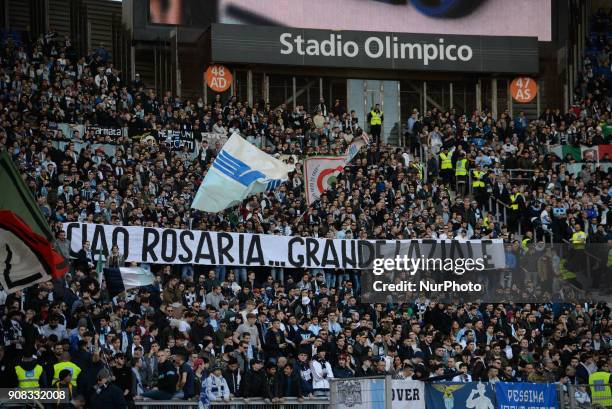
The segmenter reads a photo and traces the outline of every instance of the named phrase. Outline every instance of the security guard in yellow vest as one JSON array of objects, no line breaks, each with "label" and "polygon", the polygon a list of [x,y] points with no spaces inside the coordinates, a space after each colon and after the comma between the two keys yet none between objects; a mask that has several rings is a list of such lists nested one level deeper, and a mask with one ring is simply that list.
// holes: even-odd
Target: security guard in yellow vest
[{"label": "security guard in yellow vest", "polygon": [[384,114],[381,110],[379,104],[376,104],[374,108],[370,112],[368,115],[368,121],[370,125],[370,132],[372,136],[374,141],[376,144],[380,143],[380,139],[382,128],[382,124],[384,120]]},{"label": "security guard in yellow vest", "polygon": [[424,181],[424,172],[425,170],[423,165],[418,158],[415,158],[414,162],[412,163],[412,167],[414,167],[417,171],[419,181]]},{"label": "security guard in yellow vest", "polygon": [[508,223],[510,231],[515,232],[518,230],[518,224],[520,221],[520,216],[519,212],[521,209],[520,203],[525,200],[523,196],[519,191],[516,185],[512,190],[510,197],[511,202],[510,205],[510,210],[509,219]]},{"label": "security guard in yellow vest", "polygon": [[74,388],[77,384],[77,379],[81,371],[80,367],[70,361],[71,358],[69,352],[64,352],[61,356],[60,361],[54,365],[54,370],[53,381],[54,383],[58,381],[60,372],[65,369],[69,370],[71,373],[71,383]]},{"label": "security guard in yellow vest", "polygon": [[510,195],[511,204],[510,208],[514,211],[518,211],[519,209],[519,198],[523,198],[522,194],[517,191]]},{"label": "security guard in yellow vest", "polygon": [[36,356],[31,353],[27,353],[22,359],[22,362],[14,368],[18,382],[18,387],[21,389],[33,389],[46,386],[44,371],[42,366],[37,363]]},{"label": "security guard in yellow vest", "polygon": [[448,147],[443,147],[439,155],[440,174],[442,178],[444,184],[449,185],[452,181],[452,174],[453,170],[452,155],[448,151]]},{"label": "security guard in yellow vest", "polygon": [[465,157],[465,154],[461,154],[455,165],[455,174],[457,187],[458,191],[461,195],[465,195],[465,188],[467,183],[468,169],[468,161]]},{"label": "security guard in yellow vest", "polygon": [[575,231],[572,235],[571,240],[571,242],[574,248],[578,250],[582,250],[585,249],[586,242],[587,238],[587,234],[583,231],[581,225],[577,223],[576,225],[575,223]]},{"label": "security guard in yellow vest", "polygon": [[591,396],[592,404],[595,405],[605,407],[612,407],[612,391],[610,387],[611,378],[609,366],[606,361],[602,360],[598,364],[599,370],[589,375],[589,383],[591,390]]},{"label": "security guard in yellow vest", "polygon": [[483,205],[485,201],[485,186],[484,177],[486,173],[483,171],[481,165],[477,165],[477,167],[472,173],[472,183],[473,193],[476,200],[480,205]]}]

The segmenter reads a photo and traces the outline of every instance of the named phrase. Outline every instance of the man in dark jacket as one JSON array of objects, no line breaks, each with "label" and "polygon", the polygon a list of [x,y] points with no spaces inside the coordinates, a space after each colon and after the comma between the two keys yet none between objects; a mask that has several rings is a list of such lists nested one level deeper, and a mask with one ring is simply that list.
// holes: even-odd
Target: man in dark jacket
[{"label": "man in dark jacket", "polygon": [[124,353],[119,353],[114,356],[115,365],[112,369],[113,375],[115,379],[114,383],[121,389],[125,399],[128,401],[132,400],[131,392],[132,384],[132,374],[131,369],[126,366],[125,361],[126,358]]},{"label": "man in dark jacket", "polygon": [[347,364],[348,364],[346,355],[342,354],[338,359],[338,366],[336,366],[333,370],[334,374],[334,378],[350,378],[354,377],[354,375],[353,371],[349,368]]},{"label": "man in dark jacket", "polygon": [[372,366],[372,362],[370,356],[365,356],[362,361],[362,365],[357,368],[355,372],[355,377],[367,377],[374,376],[374,372],[371,366]]},{"label": "man in dark jacket", "polygon": [[277,398],[293,397],[302,400],[303,398],[301,387],[300,375],[295,371],[292,363],[287,363],[282,370],[277,375],[275,389]]},{"label": "man in dark jacket", "polygon": [[230,393],[230,397],[234,396],[238,396],[241,381],[241,377],[238,362],[235,358],[231,357],[228,362],[227,369],[223,372],[223,376],[227,383]]},{"label": "man in dark jacket", "polygon": [[127,409],[127,405],[120,388],[110,382],[110,373],[107,369],[103,369],[98,373],[97,380],[97,384],[91,396],[90,401],[91,402],[90,407],[93,409]]},{"label": "man in dark jacket", "polygon": [[266,374],[263,369],[263,361],[256,359],[252,359],[251,368],[245,375],[240,385],[240,396],[244,398],[256,397],[263,398],[267,398],[269,395],[269,391]]},{"label": "man in dark jacket", "polygon": [[165,351],[157,351],[158,365],[157,389],[151,390],[146,392],[141,396],[155,400],[170,400],[176,392],[176,388],[178,381],[178,376],[176,368],[168,359],[168,357]]},{"label": "man in dark jacket", "polygon": [[281,328],[280,320],[276,319],[272,322],[272,326],[267,333],[265,339],[265,355],[266,359],[272,358],[276,358],[282,355],[288,346],[283,332],[280,328]]}]

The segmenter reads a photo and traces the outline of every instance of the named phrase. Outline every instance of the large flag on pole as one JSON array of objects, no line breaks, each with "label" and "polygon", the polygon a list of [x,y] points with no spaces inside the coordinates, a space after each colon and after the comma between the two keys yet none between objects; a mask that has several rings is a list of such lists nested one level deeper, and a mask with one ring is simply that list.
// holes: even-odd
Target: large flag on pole
[{"label": "large flag on pole", "polygon": [[61,277],[67,270],[66,260],[52,247],[53,235],[45,217],[38,206],[32,193],[26,185],[7,152],[1,152],[0,157],[0,207],[0,283],[7,293],[12,293],[38,283]]},{"label": "large flag on pole", "polygon": [[211,212],[218,212],[238,204],[248,197],[275,188],[288,179],[289,166],[283,162],[260,150],[237,134],[233,134],[225,144],[212,164],[195,197],[191,207],[200,210]]},{"label": "large flag on pole", "polygon": [[342,172],[347,163],[346,157],[324,156],[315,156],[304,159],[304,173],[306,196],[308,206],[320,199],[323,192],[331,187],[336,181],[337,176]]},{"label": "large flag on pole", "polygon": [[144,268],[136,267],[121,267],[119,268],[105,268],[104,273],[107,289],[110,296],[112,297],[130,289],[151,285],[154,283],[154,277],[152,273]]}]

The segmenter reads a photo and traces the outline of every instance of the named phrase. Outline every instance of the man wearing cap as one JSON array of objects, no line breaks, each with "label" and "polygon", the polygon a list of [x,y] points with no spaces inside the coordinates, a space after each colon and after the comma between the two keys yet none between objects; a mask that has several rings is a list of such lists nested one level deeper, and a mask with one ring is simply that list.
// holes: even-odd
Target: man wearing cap
[{"label": "man wearing cap", "polygon": [[334,378],[334,374],[330,363],[326,359],[326,349],[322,346],[317,349],[317,354],[311,363],[311,367],[313,376],[313,394],[316,396],[329,396],[330,385],[329,380]]},{"label": "man wearing cap", "polygon": [[42,366],[38,364],[36,355],[34,355],[34,351],[29,350],[24,355],[19,365],[15,366],[15,371],[17,378],[19,389],[35,389],[47,385],[43,368]]},{"label": "man wearing cap", "polygon": [[227,383],[229,389],[230,397],[237,396],[239,391],[241,381],[241,377],[240,368],[238,362],[236,358],[232,356],[227,363],[227,368],[223,372],[223,376]]}]

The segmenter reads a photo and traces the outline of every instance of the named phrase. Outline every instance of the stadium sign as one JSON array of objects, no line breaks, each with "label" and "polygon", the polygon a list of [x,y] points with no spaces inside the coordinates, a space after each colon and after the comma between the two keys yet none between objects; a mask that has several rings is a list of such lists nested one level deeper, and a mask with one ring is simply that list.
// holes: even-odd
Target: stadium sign
[{"label": "stadium sign", "polygon": [[90,241],[92,251],[96,254],[99,250],[108,255],[112,246],[117,245],[127,262],[142,262],[156,264],[185,264],[268,267],[343,269],[369,269],[376,258],[384,257],[394,257],[393,253],[419,257],[423,254],[446,259],[473,258],[483,258],[487,260],[487,268],[502,268],[506,265],[502,240],[476,240],[467,242],[426,240],[350,240],[262,234],[217,232],[141,227],[76,223],[64,223],[63,228],[70,243],[71,255],[76,256],[86,241]]},{"label": "stadium sign", "polygon": [[211,59],[215,61],[239,63],[248,63],[376,69],[428,70],[470,72],[527,73],[538,72],[538,42],[536,37],[449,35],[373,32],[363,31],[334,31],[328,30],[217,24],[213,24],[211,40]]}]

